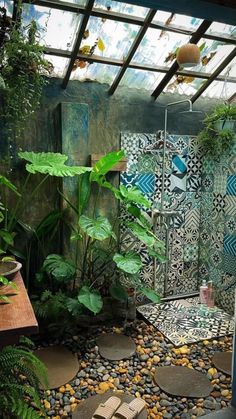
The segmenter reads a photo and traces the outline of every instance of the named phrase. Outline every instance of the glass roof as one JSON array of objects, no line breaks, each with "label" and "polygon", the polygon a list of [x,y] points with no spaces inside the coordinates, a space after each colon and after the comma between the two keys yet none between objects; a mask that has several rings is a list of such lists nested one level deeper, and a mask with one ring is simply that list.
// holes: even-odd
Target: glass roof
[{"label": "glass roof", "polygon": [[94,8],[99,8],[104,9],[110,11],[131,15],[139,17],[145,17],[150,9],[143,7],[117,1],[100,0],[96,0],[94,4]]},{"label": "glass roof", "polygon": [[90,17],[89,22],[87,27],[88,31],[88,35],[86,39],[82,41],[82,50],[84,46],[93,47],[98,39],[102,42],[100,46],[99,42],[95,50],[96,55],[105,55],[105,57],[122,59],[126,56],[139,29],[138,26],[112,20],[105,20],[100,18],[94,17]]},{"label": "glass roof", "polygon": [[24,26],[28,25],[32,19],[36,20],[38,26],[38,30],[40,35],[39,43],[48,47],[60,49],[65,50],[72,50],[73,45],[75,37],[81,17],[77,14],[66,11],[63,11],[55,9],[50,9],[46,7],[31,5],[33,4],[23,4],[22,18],[22,22]]},{"label": "glass roof", "polygon": [[[94,7],[97,16],[90,16],[88,22],[79,51],[85,57],[76,60],[71,75],[71,79],[86,80],[94,80],[111,84],[119,71],[137,36],[141,26],[140,21],[145,19],[150,9],[112,0],[95,0]],[[153,92],[165,75],[163,72],[151,71],[152,68],[163,67],[161,71],[167,71],[175,61],[177,49],[182,45],[188,43],[191,35],[202,24],[202,19],[158,10],[152,22],[152,27],[148,28],[135,52],[131,62],[136,68],[127,68],[120,82],[124,86],[144,89]],[[59,56],[72,51],[80,24],[83,18],[86,0],[63,0],[63,4],[72,3],[81,6],[82,13],[60,10],[46,6],[47,0],[45,0],[45,6],[37,6],[37,0],[32,4],[27,4],[23,1],[22,23],[26,27],[32,19],[36,20],[39,32],[39,42],[51,51],[47,57],[54,67],[53,76],[63,77],[69,62],[69,58],[63,58]],[[227,43],[223,38],[228,35],[236,39],[236,26],[213,22],[209,28],[198,43],[201,51],[201,61],[197,67],[189,68],[190,72],[200,73],[203,77],[199,78],[191,74],[184,75],[174,75],[163,91],[177,92],[192,96],[235,47],[234,43]],[[231,78],[236,78],[236,57],[220,72],[221,80],[214,81],[205,91],[203,95],[214,97],[222,97],[222,90],[225,95],[232,96],[236,89],[236,85]],[[10,15],[12,12],[13,0],[0,1],[0,6],[5,6]],[[222,39],[208,39],[207,35],[221,37]],[[86,54],[91,59],[86,61]],[[164,29],[157,26],[164,25]],[[94,63],[90,62],[94,56]]]}]

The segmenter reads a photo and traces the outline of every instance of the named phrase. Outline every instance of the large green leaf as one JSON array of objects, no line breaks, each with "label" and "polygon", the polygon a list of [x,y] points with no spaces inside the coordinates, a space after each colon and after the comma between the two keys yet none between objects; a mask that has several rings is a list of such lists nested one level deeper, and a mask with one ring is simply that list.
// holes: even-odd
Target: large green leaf
[{"label": "large green leaf", "polygon": [[142,266],[142,262],[140,257],[137,253],[130,252],[125,254],[124,255],[116,253],[113,258],[113,260],[116,264],[118,268],[125,272],[130,274],[134,274],[138,273]]},{"label": "large green leaf", "polygon": [[90,237],[93,239],[99,240],[101,241],[106,239],[113,235],[112,228],[111,224],[107,218],[102,216],[98,216],[98,217],[93,219],[88,217],[84,215],[82,215],[79,220],[79,225],[84,232]]},{"label": "large green leaf", "polygon": [[124,156],[124,150],[121,150],[117,151],[111,152],[102,157],[94,166],[90,175],[90,180],[93,181],[99,182],[100,178],[110,171],[113,166],[121,160]]},{"label": "large green leaf", "polygon": [[48,255],[43,264],[43,270],[49,274],[52,275],[53,278],[59,282],[67,282],[71,280],[74,276],[76,272],[76,270],[75,266],[65,259],[60,255],[55,254],[51,254],[49,255]]},{"label": "large green leaf", "polygon": [[31,163],[26,164],[27,171],[33,174],[37,173],[48,174],[51,176],[61,177],[70,176],[80,175],[84,173],[93,170],[89,167],[77,166],[68,166],[64,164],[68,160],[67,156],[59,153],[55,153],[49,152],[47,153],[21,152],[17,154],[22,158],[26,160]]},{"label": "large green leaf", "polygon": [[12,233],[11,233],[6,230],[2,229],[1,231],[0,229],[0,236],[5,242],[6,243],[9,245],[13,245],[13,237]]},{"label": "large green leaf", "polygon": [[153,246],[155,242],[155,237],[152,233],[148,231],[136,222],[129,222],[126,224],[127,226],[137,238],[148,246]]},{"label": "large green leaf", "polygon": [[103,301],[101,296],[97,290],[92,290],[87,286],[83,286],[80,290],[78,297],[78,301],[95,314],[98,314],[101,310],[103,306]]},{"label": "large green leaf", "polygon": [[91,185],[89,177],[91,175],[87,172],[86,172],[79,177],[78,188],[78,198],[77,196],[78,204],[78,214],[81,215],[83,214],[88,204],[89,199],[91,190]]},{"label": "large green leaf", "polygon": [[78,300],[77,298],[70,298],[68,297],[66,301],[66,306],[68,310],[72,315],[76,317],[77,316],[81,314],[82,314],[84,307]]},{"label": "large green leaf", "polygon": [[142,293],[144,295],[150,300],[155,303],[160,303],[160,295],[155,292],[154,290],[142,287],[138,291]]},{"label": "large green leaf", "polygon": [[21,196],[17,189],[17,187],[5,177],[1,175],[0,176],[0,184],[5,186],[9,189],[11,190],[19,196]]},{"label": "large green leaf", "polygon": [[118,300],[125,301],[128,299],[128,295],[124,287],[118,282],[111,284],[109,291],[112,297]]},{"label": "large green leaf", "polygon": [[132,202],[139,205],[149,208],[151,207],[151,202],[147,200],[140,190],[138,188],[134,187],[130,187],[128,188],[123,185],[120,185],[120,191],[124,201]]},{"label": "large green leaf", "polygon": [[40,238],[48,234],[53,231],[58,224],[58,223],[61,219],[63,215],[63,212],[59,210],[54,210],[49,213],[42,219],[38,225],[35,230],[35,232],[38,238]]}]

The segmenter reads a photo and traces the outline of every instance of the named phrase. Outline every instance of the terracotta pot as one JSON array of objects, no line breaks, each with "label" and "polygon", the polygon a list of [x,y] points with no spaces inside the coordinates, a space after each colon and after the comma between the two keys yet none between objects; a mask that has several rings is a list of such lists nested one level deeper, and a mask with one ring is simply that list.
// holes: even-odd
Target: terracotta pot
[{"label": "terracotta pot", "polygon": [[189,43],[189,44],[184,45],[179,48],[176,59],[180,67],[192,67],[198,65],[200,61],[200,51],[198,46],[194,44]]}]

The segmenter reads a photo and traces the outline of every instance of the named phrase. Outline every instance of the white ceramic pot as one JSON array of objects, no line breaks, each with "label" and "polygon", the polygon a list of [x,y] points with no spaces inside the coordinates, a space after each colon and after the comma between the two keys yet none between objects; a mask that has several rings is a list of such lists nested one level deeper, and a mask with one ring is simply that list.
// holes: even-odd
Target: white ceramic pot
[{"label": "white ceramic pot", "polygon": [[233,130],[235,121],[233,120],[225,120],[221,119],[217,121],[214,124],[215,129],[218,131],[220,131],[228,129]]}]

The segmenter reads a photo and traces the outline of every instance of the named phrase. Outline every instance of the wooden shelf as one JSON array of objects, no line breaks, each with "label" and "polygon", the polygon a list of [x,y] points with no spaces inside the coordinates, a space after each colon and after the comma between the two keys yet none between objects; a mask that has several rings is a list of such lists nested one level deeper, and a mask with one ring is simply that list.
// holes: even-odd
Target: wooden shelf
[{"label": "wooden shelf", "polygon": [[0,346],[4,346],[9,344],[13,344],[18,342],[21,335],[25,335],[24,336],[33,334],[38,333],[38,324],[22,278],[20,272],[18,272],[15,277],[14,280],[18,288],[17,292],[13,289],[9,287],[0,290],[0,294],[3,293],[9,297],[11,302],[8,304],[3,303],[5,302],[0,302]]},{"label": "wooden shelf", "polygon": [[[126,171],[127,167],[127,160],[124,156],[116,165],[114,165],[110,171],[115,172]],[[93,166],[105,155],[103,154],[99,154],[93,153],[95,154],[91,154],[91,167],[95,167]]]}]

